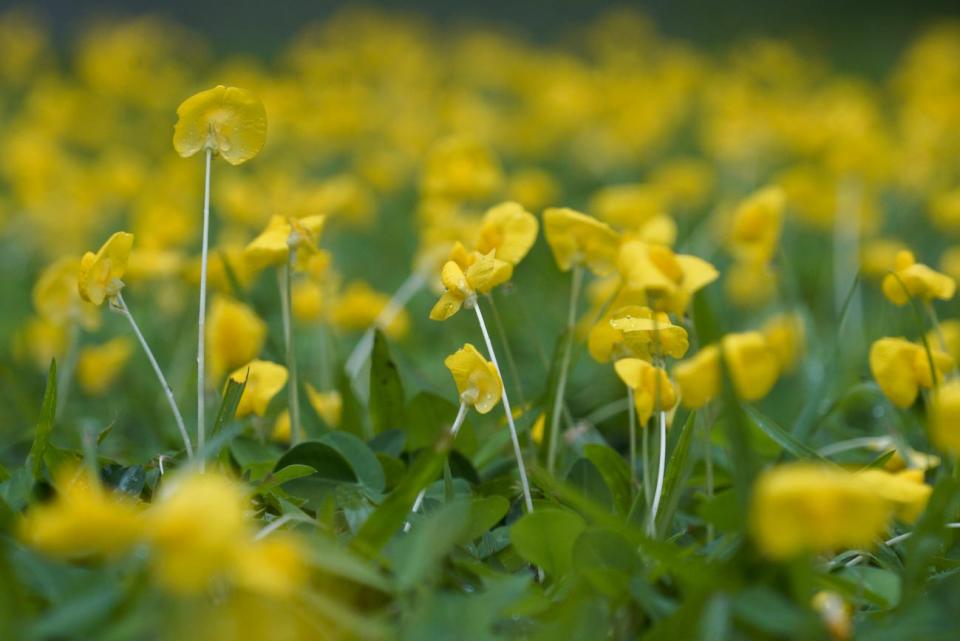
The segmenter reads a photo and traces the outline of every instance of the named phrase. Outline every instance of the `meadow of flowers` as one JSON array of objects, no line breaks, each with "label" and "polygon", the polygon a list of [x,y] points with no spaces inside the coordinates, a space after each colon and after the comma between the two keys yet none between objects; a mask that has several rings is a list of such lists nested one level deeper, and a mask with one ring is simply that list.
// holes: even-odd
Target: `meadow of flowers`
[{"label": "meadow of flowers", "polygon": [[29,12],[0,13],[0,266],[0,640],[156,640],[443,639],[954,640],[960,636],[960,305],[960,24],[931,24],[877,77],[852,76],[792,42],[751,38],[710,53],[661,34],[642,15],[618,10],[547,43],[484,26],[448,28],[410,15],[348,10],[301,30],[277,56],[219,55],[190,30],[154,17],[92,22],[65,47]]}]

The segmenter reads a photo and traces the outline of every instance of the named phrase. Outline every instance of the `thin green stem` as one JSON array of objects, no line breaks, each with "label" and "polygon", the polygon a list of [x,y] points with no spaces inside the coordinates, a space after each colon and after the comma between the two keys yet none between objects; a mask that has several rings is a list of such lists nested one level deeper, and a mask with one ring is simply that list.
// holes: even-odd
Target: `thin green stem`
[{"label": "thin green stem", "polygon": [[497,306],[492,292],[485,295],[490,304],[494,321],[499,337],[500,341],[504,348],[508,367],[511,373],[516,391],[522,408],[526,406],[526,400],[518,368]]},{"label": "thin green stem", "polygon": [[572,269],[570,301],[566,329],[566,337],[560,371],[551,414],[550,437],[547,461],[547,469],[552,475],[555,471],[559,435],[560,417],[562,411],[570,361],[576,317],[577,305],[583,277],[582,269],[576,265]]},{"label": "thin green stem", "polygon": [[278,271],[278,286],[280,290],[282,319],[286,353],[286,359],[289,376],[288,387],[288,402],[291,426],[291,442],[294,446],[303,440],[302,426],[300,420],[300,411],[298,395],[298,381],[291,312],[292,302],[292,277],[296,255],[296,249],[291,247],[289,251],[288,260]]},{"label": "thin green stem", "polygon": [[[205,433],[205,341],[207,273],[209,242],[209,215],[212,148],[207,147],[205,157],[205,168],[201,261],[198,325],[197,382],[197,450],[201,452],[205,451],[206,438]],[[200,465],[201,473],[205,468],[205,460],[201,458]]]},{"label": "thin green stem", "polygon": [[[517,462],[525,504],[528,513],[533,512],[533,506],[529,483],[517,432],[505,386],[501,385],[501,399],[504,409]],[[475,299],[471,303],[475,311],[490,359],[502,382],[502,376],[489,334],[487,330],[481,310]]]},{"label": "thin green stem", "polygon": [[163,373],[155,357],[139,327],[124,301],[122,294],[118,292],[111,302],[112,308],[121,313],[128,320],[160,383],[172,412],[189,459],[192,459],[194,454],[191,442],[183,419],[175,400],[172,390]]},{"label": "thin green stem", "polygon": [[656,486],[651,509],[648,527],[648,532],[652,537],[656,532],[656,519],[662,494],[666,465],[666,413],[662,411],[658,412],[659,418],[659,462]]}]

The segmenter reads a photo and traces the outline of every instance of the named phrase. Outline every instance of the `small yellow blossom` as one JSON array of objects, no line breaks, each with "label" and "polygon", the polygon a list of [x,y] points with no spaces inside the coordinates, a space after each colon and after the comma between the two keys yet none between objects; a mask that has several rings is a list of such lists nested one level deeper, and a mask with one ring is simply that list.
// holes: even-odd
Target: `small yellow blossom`
[{"label": "small yellow blossom", "polygon": [[319,391],[308,383],[306,386],[307,398],[311,406],[329,427],[334,428],[339,426],[342,414],[342,398],[340,392],[336,390]]},{"label": "small yellow blossom", "polygon": [[610,185],[602,188],[592,195],[589,205],[590,211],[595,212],[598,218],[610,224],[629,229],[638,229],[653,218],[665,212],[664,193],[654,185],[639,183],[630,184]]},{"label": "small yellow blossom", "polygon": [[476,248],[482,255],[494,250],[495,257],[516,266],[526,256],[536,239],[539,226],[536,216],[526,211],[519,203],[507,201],[491,208],[485,214],[480,226]]},{"label": "small yellow blossom", "polygon": [[206,343],[208,370],[212,380],[219,381],[225,373],[251,361],[259,355],[267,336],[267,325],[248,305],[223,295],[217,295],[212,301],[206,328]]},{"label": "small yellow blossom", "polygon": [[[934,384],[926,348],[903,338],[888,337],[879,339],[872,344],[869,356],[871,373],[886,396],[897,407],[906,408],[912,406],[918,396],[920,388],[931,388]],[[954,360],[946,353],[931,347],[931,352],[937,371],[937,379],[942,381],[945,373],[954,368]]]},{"label": "small yellow blossom", "polygon": [[895,269],[897,255],[902,251],[907,249],[906,245],[899,240],[884,238],[874,238],[863,241],[860,252],[860,266],[861,272],[866,278],[881,279]]},{"label": "small yellow blossom", "polygon": [[535,420],[530,433],[531,440],[538,445],[542,444],[545,433],[545,421],[546,415],[541,412]]},{"label": "small yellow blossom", "polygon": [[776,355],[782,372],[793,372],[805,348],[805,332],[802,318],[796,314],[779,314],[768,319],[760,330],[769,346]]},{"label": "small yellow blossom", "polygon": [[84,300],[99,305],[106,299],[115,297],[123,287],[122,278],[126,270],[133,242],[133,235],[126,232],[115,232],[96,253],[88,252],[81,258],[79,277],[79,293]]},{"label": "small yellow blossom", "polygon": [[535,168],[526,168],[518,171],[510,176],[506,189],[506,193],[509,198],[516,201],[529,210],[540,210],[551,202],[555,202],[560,193],[560,189],[556,180],[544,170]]},{"label": "small yellow blossom", "polygon": [[309,553],[303,542],[296,535],[285,532],[276,532],[262,540],[248,540],[238,545],[235,555],[235,562],[232,574],[233,581],[241,587],[258,594],[278,598],[289,598],[295,596],[308,580],[306,561]]},{"label": "small yellow blossom", "polygon": [[690,347],[686,329],[672,323],[667,315],[661,312],[656,313],[646,307],[628,306],[615,311],[609,323],[615,329],[622,332],[625,343],[638,353],[664,355],[674,358],[682,358]]},{"label": "small yellow blossom", "polygon": [[940,385],[931,396],[931,402],[929,426],[931,440],[936,447],[943,452],[955,456],[960,455],[960,380],[953,380]]},{"label": "small yellow blossom", "polygon": [[738,396],[749,401],[758,400],[766,396],[776,382],[780,372],[780,362],[777,354],[770,346],[760,332],[746,332],[726,335],[721,342],[724,356]]},{"label": "small yellow blossom", "polygon": [[324,310],[324,295],[322,286],[309,278],[302,278],[294,281],[291,292],[291,307],[293,318],[302,323],[318,321],[322,318]]},{"label": "small yellow blossom", "polygon": [[231,164],[238,165],[256,156],[265,144],[267,128],[266,112],[262,103],[251,91],[219,85],[214,88],[197,93],[184,101],[177,109],[178,120],[174,128],[173,145],[180,157],[189,157],[203,150],[210,149]]},{"label": "small yellow blossom", "polygon": [[576,265],[584,265],[599,277],[609,274],[615,269],[620,239],[618,234],[608,225],[592,217],[568,208],[549,208],[543,212],[544,234],[559,268],[563,271],[568,271]]},{"label": "small yellow blossom", "polygon": [[960,320],[954,319],[942,320],[937,328],[930,330],[926,335],[927,343],[934,349],[939,349],[945,351],[956,361],[960,360]]},{"label": "small yellow blossom", "polygon": [[475,252],[467,254],[460,246],[454,250],[454,259],[445,263],[441,271],[441,281],[446,290],[432,309],[429,316],[433,320],[446,320],[458,312],[465,302],[474,298],[479,293],[489,293],[495,287],[509,280],[512,275],[512,265],[495,257],[493,251],[486,254]]},{"label": "small yellow blossom", "polygon": [[754,264],[762,264],[769,263],[775,255],[779,243],[783,222],[786,196],[780,187],[767,187],[752,194],[739,204],[733,216],[727,241],[731,252],[739,261]]},{"label": "small yellow blossom", "polygon": [[445,359],[444,364],[451,373],[455,381],[461,402],[473,406],[479,413],[484,414],[493,409],[500,399],[502,394],[502,383],[495,367],[480,354],[473,345],[467,343],[459,350]]},{"label": "small yellow blossom", "polygon": [[48,266],[39,276],[32,291],[32,298],[34,307],[39,315],[52,323],[63,324],[70,322],[78,322],[87,329],[95,329],[99,322],[99,312],[95,306],[81,298],[78,286],[79,264],[75,258],[63,257]]},{"label": "small yellow blossom", "polygon": [[[330,313],[330,321],[336,327],[345,331],[365,330],[378,322],[382,314],[390,302],[390,297],[375,290],[363,281],[355,281],[348,284],[333,301]],[[390,339],[402,339],[409,331],[410,321],[408,312],[404,309],[398,309],[390,320],[381,328]]]},{"label": "small yellow blossom", "polygon": [[949,300],[955,295],[956,285],[954,279],[949,276],[938,272],[925,265],[916,262],[914,255],[910,251],[904,250],[896,255],[893,273],[887,274],[882,283],[882,290],[887,299],[897,306],[904,306],[913,298],[928,302],[934,299]]},{"label": "small yellow blossom", "polygon": [[703,348],[694,356],[677,364],[673,369],[673,374],[680,391],[681,400],[684,406],[693,409],[698,409],[706,405],[720,394],[722,381],[722,369],[720,359],[720,351],[717,345],[710,345]]},{"label": "small yellow blossom", "polygon": [[856,475],[868,482],[876,493],[891,505],[897,518],[907,524],[913,524],[925,510],[927,502],[932,492],[931,486],[924,484],[924,471],[917,469],[907,470],[895,473],[873,468],[857,471]]},{"label": "small yellow blossom", "polygon": [[852,638],[853,626],[852,618],[853,610],[852,606],[848,603],[837,593],[828,591],[820,591],[815,594],[811,602],[813,609],[819,614],[833,641],[848,641]]},{"label": "small yellow blossom", "polygon": [[104,394],[121,374],[133,351],[133,345],[130,339],[123,337],[119,337],[110,340],[100,345],[84,347],[79,353],[76,367],[77,379],[85,393],[92,396]]},{"label": "small yellow blossom", "polygon": [[834,551],[845,548],[870,548],[886,529],[893,509],[874,489],[868,479],[840,469],[807,463],[795,463],[775,467],[763,473],[756,482],[750,513],[750,527],[757,545],[765,555],[774,559],[788,559],[804,552],[818,553]]},{"label": "small yellow blossom", "polygon": [[307,254],[318,252],[317,244],[326,219],[324,215],[309,216],[301,219],[289,218],[275,215],[271,217],[265,230],[245,247],[245,255],[249,265],[255,269],[271,266],[283,265],[288,261],[291,249],[302,251]]},{"label": "small yellow blossom", "polygon": [[503,181],[503,174],[498,160],[491,150],[474,138],[467,136],[452,136],[438,141],[429,151],[425,160],[422,178],[422,190],[426,195],[456,200],[478,200],[490,197],[501,188]]},{"label": "small yellow blossom", "polygon": [[655,410],[660,411],[668,411],[674,408],[677,402],[677,395],[665,371],[644,360],[635,358],[625,358],[614,362],[614,369],[624,384],[634,391],[634,400],[637,412],[637,417],[641,425],[646,424]]},{"label": "small yellow blossom", "polygon": [[271,400],[287,384],[288,374],[287,369],[281,365],[267,361],[259,360],[254,360],[230,373],[229,379],[240,384],[246,383],[244,390],[237,407],[236,416],[241,417],[252,414],[263,417]]},{"label": "small yellow blossom", "polygon": [[725,276],[724,285],[726,293],[731,302],[742,308],[751,309],[759,308],[773,300],[778,291],[778,282],[777,273],[771,265],[761,263],[735,262],[728,268]]},{"label": "small yellow blossom", "polygon": [[20,536],[27,544],[48,554],[64,558],[75,558],[93,555],[112,555],[124,553],[136,544],[143,531],[139,509],[134,500],[102,487],[98,479],[84,469],[67,466],[56,473],[57,495],[52,501],[31,507],[20,524]]},{"label": "small yellow blossom", "polygon": [[720,274],[711,264],[695,256],[675,254],[670,248],[662,245],[651,245],[635,239],[624,243],[619,252],[617,263],[626,287],[632,290],[644,291],[654,305],[659,309],[681,315],[685,312],[696,292],[716,280]]}]

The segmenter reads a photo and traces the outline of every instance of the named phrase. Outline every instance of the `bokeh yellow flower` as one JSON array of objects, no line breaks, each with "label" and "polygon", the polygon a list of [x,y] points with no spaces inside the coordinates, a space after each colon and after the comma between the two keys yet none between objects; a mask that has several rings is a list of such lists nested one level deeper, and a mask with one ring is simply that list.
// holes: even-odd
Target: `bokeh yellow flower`
[{"label": "bokeh yellow flower", "polygon": [[934,379],[931,374],[929,360],[931,356],[937,369],[936,379],[942,381],[946,372],[952,370],[955,364],[952,357],[948,354],[932,347],[929,357],[925,347],[902,338],[888,337],[879,339],[871,345],[869,360],[872,375],[888,399],[896,406],[902,408],[910,407],[915,402],[921,388],[930,388],[934,386]]},{"label": "bokeh yellow flower", "polygon": [[230,373],[229,379],[237,383],[245,384],[244,390],[237,407],[236,414],[238,418],[253,414],[260,416],[264,415],[271,400],[287,384],[288,374],[287,368],[283,366],[272,362],[260,360],[254,360]]},{"label": "bokeh yellow flower", "polygon": [[667,412],[674,408],[677,402],[677,396],[666,372],[662,369],[653,365],[647,361],[636,358],[626,358],[615,361],[614,365],[615,371],[624,384],[633,390],[638,421],[642,425],[646,425],[655,410]]},{"label": "bokeh yellow flower", "polygon": [[117,337],[99,345],[87,346],[80,351],[77,359],[76,370],[77,379],[85,393],[92,396],[101,395],[107,391],[121,374],[133,351],[133,345],[130,339],[123,337]]},{"label": "bokeh yellow flower", "polygon": [[262,349],[267,333],[267,324],[247,305],[224,295],[216,295],[211,304],[206,329],[206,345],[208,370],[212,380],[218,381],[228,372],[256,358]]},{"label": "bokeh yellow flower", "polygon": [[898,306],[904,306],[913,298],[923,301],[930,301],[934,299],[949,300],[955,295],[956,284],[953,278],[938,272],[923,264],[917,263],[912,252],[903,249],[896,255],[893,273],[887,275],[882,281],[882,290],[887,299]]},{"label": "bokeh yellow flower", "polygon": [[524,209],[519,203],[508,201],[488,209],[483,218],[479,231],[476,248],[480,253],[486,254],[494,250],[494,256],[515,266],[526,256],[536,239],[539,224],[535,216]]}]

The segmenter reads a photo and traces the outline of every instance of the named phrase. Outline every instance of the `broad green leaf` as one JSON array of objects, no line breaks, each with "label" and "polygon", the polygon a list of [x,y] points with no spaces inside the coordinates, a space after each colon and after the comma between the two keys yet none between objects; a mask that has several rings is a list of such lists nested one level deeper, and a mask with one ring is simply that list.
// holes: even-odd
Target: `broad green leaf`
[{"label": "broad green leaf", "polygon": [[612,510],[613,504],[612,493],[608,488],[602,475],[593,463],[584,457],[575,461],[568,472],[566,478],[567,482],[591,500],[608,510]]},{"label": "broad green leaf", "polygon": [[316,473],[316,469],[308,465],[300,464],[291,464],[268,474],[260,483],[257,489],[258,493],[266,493],[277,487],[283,485],[284,483]]},{"label": "broad green leaf", "polygon": [[361,438],[370,438],[369,430],[365,421],[366,413],[357,397],[349,377],[340,367],[337,388],[341,396],[342,408],[339,429]]},{"label": "broad green leaf", "polygon": [[316,441],[306,441],[293,447],[280,458],[274,466],[274,472],[293,465],[303,465],[315,470],[318,477],[336,482],[344,482],[357,483],[359,479],[350,462],[339,450],[330,444]]},{"label": "broad green leaf", "polygon": [[344,456],[350,465],[359,482],[367,488],[379,493],[385,489],[385,476],[381,465],[375,453],[362,440],[351,434],[340,431],[331,431],[319,437],[318,442],[326,444],[334,448]]},{"label": "broad green leaf", "polygon": [[374,342],[371,357],[369,410],[374,434],[380,433],[403,425],[405,421],[404,414],[405,403],[403,387],[395,361],[392,359],[387,341],[383,333],[378,328],[374,335]]},{"label": "broad green leaf", "polygon": [[56,361],[52,360],[49,368],[47,380],[34,440],[29,455],[34,480],[42,479],[44,460],[48,450],[50,438],[54,425],[57,401],[57,366]]},{"label": "broad green leaf", "polygon": [[582,517],[572,511],[555,508],[543,508],[527,514],[514,523],[510,531],[511,541],[518,554],[527,561],[542,569],[551,577],[559,578],[571,568],[573,548],[577,539],[586,527]]},{"label": "broad green leaf", "polygon": [[469,506],[470,506],[468,523],[458,542],[464,544],[468,543],[480,537],[499,523],[508,512],[510,505],[509,501],[501,495],[470,499]]},{"label": "broad green leaf", "polygon": [[[406,449],[412,451],[432,445],[442,433],[450,428],[458,412],[458,406],[449,400],[427,391],[419,392],[408,404],[405,411],[406,421]],[[474,430],[468,417],[459,431],[455,444],[456,449],[469,455],[475,453],[477,444]]]},{"label": "broad green leaf", "polygon": [[409,590],[429,579],[442,559],[464,535],[469,524],[470,504],[464,500],[455,500],[441,506],[417,520],[412,530],[402,538],[393,553],[395,574],[398,589],[402,591]]},{"label": "broad green leaf", "polygon": [[600,444],[589,444],[584,447],[584,456],[593,463],[602,476],[613,498],[614,504],[620,513],[625,514],[629,511],[631,503],[631,481],[629,467],[621,455],[608,446]]}]

